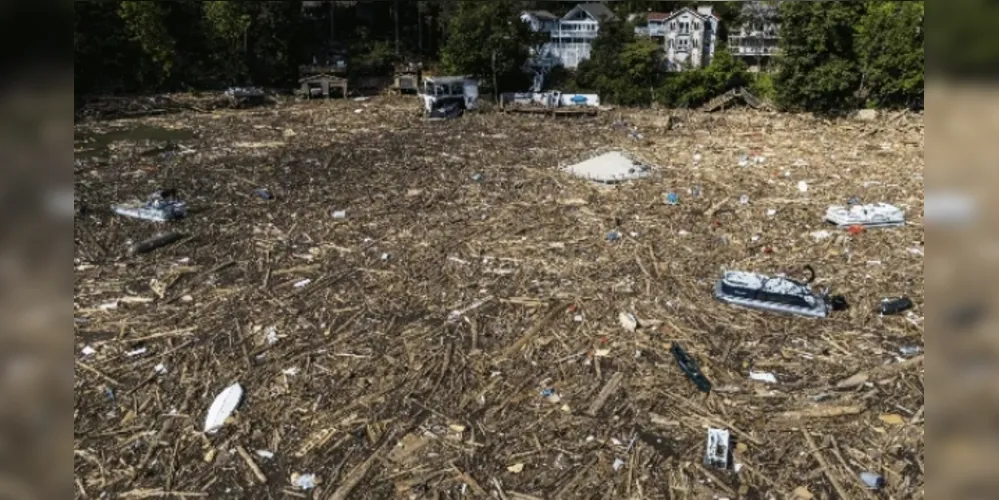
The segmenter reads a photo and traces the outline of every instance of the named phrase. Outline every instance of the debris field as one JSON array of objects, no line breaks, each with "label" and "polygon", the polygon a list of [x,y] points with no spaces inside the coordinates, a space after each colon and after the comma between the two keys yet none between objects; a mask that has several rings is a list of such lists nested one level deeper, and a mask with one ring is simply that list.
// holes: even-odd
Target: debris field
[{"label": "debris field", "polygon": [[[482,498],[876,498],[878,487],[893,498],[923,498],[923,117],[905,113],[862,122],[737,109],[716,114],[617,109],[579,120],[480,112],[444,122],[425,120],[415,99],[290,103],[240,110],[183,109],[175,113],[77,123],[75,254],[75,473],[77,498]],[[724,305],[711,294],[723,270],[741,270],[803,279],[806,264],[815,268],[815,287],[845,296],[850,307],[819,320]],[[850,200],[892,203],[906,213],[905,226],[849,231],[822,221],[827,208]],[[624,152],[651,166],[648,177],[610,185],[571,176],[565,167],[610,151]],[[145,199],[157,189],[173,189],[188,209],[179,221],[153,222],[116,215],[110,206]],[[686,377],[669,349],[681,344],[712,385],[707,394]],[[732,457],[705,464],[708,429],[729,431]],[[903,313],[880,315],[881,300],[905,296],[914,305]],[[157,249],[137,244],[166,232],[178,232]],[[155,141],[130,130],[163,130]]]}]

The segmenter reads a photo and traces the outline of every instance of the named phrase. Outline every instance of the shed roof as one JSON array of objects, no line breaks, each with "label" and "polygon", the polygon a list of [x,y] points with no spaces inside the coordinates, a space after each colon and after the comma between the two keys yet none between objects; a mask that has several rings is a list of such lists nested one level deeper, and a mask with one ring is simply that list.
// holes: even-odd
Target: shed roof
[{"label": "shed roof", "polygon": [[670,15],[670,13],[660,12],[649,12],[647,15],[647,21],[662,21],[667,19]]},{"label": "shed roof", "polygon": [[467,77],[463,76],[432,76],[430,77],[425,77],[425,81],[432,83],[439,84],[446,84],[459,83],[471,80]]}]

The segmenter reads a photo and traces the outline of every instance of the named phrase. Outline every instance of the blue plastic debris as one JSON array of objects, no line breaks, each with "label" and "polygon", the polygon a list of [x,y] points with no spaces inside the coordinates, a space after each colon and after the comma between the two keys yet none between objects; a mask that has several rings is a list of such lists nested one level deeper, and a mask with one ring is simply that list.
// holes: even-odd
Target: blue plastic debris
[{"label": "blue plastic debris", "polygon": [[551,388],[549,388],[541,391],[541,396],[546,398],[554,395],[555,394],[555,390]]},{"label": "blue plastic debris", "polygon": [[484,178],[483,174],[479,173],[476,173],[471,176],[471,180],[475,182],[479,183],[483,182]]},{"label": "blue plastic debris", "polygon": [[883,488],[886,484],[885,479],[881,475],[871,472],[862,472],[860,475],[861,480],[871,489],[879,489]]},{"label": "blue plastic debris", "polygon": [[255,190],[255,192],[259,197],[265,200],[269,200],[273,199],[273,195],[265,188],[259,188]]},{"label": "blue plastic debris", "polygon": [[609,241],[617,241],[621,238],[621,234],[616,231],[612,231],[607,233],[606,238]]},{"label": "blue plastic debris", "polygon": [[666,203],[670,205],[677,205],[679,201],[679,197],[678,196],[675,192],[671,192],[666,195]]}]

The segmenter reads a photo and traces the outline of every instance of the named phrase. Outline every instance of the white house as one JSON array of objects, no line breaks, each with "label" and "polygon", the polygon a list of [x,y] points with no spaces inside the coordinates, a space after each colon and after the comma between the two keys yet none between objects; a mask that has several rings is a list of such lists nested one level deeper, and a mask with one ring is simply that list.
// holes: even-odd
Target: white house
[{"label": "white house", "polygon": [[698,7],[696,11],[686,7],[672,13],[657,23],[665,34],[663,38],[666,64],[666,69],[670,71],[681,71],[688,65],[693,68],[703,67],[709,64],[717,46],[717,35],[720,19],[714,14],[711,6],[706,5]]},{"label": "white house", "polygon": [[533,31],[550,33],[551,41],[544,45],[540,54],[534,54],[537,61],[549,61],[553,64],[558,64],[571,69],[577,68],[580,62],[589,58],[592,41],[596,38],[601,22],[616,17],[610,9],[602,3],[593,2],[578,4],[560,19],[546,11],[538,11],[524,12],[521,17],[522,21],[529,23]]},{"label": "white house", "polygon": [[729,50],[737,57],[745,58],[751,69],[757,69],[767,63],[772,56],[776,54],[779,49],[780,29],[778,8],[774,5],[760,1],[752,1],[743,5],[740,16],[742,20],[741,26],[731,31],[728,38]]}]

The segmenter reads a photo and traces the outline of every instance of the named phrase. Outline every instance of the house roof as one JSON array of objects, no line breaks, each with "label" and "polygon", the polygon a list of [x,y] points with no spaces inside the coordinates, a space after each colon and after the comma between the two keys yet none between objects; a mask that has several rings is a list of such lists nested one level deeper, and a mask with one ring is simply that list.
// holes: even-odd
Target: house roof
[{"label": "house roof", "polygon": [[717,15],[713,13],[709,15],[705,15],[698,12],[688,7],[684,7],[676,11],[672,12],[664,20],[672,19],[683,13],[689,13],[700,19],[714,18],[716,20],[721,20]]},{"label": "house roof", "polygon": [[647,15],[647,21],[663,21],[670,17],[670,13],[658,12],[649,12]]},{"label": "house roof", "polygon": [[580,9],[596,20],[601,21],[616,18],[615,14],[602,2],[592,2],[588,3],[579,4],[568,13],[565,15],[568,16],[573,13],[576,9]]},{"label": "house roof", "polygon": [[553,20],[557,20],[558,16],[555,15],[548,11],[544,10],[536,10],[534,11],[527,11],[524,13],[533,16],[539,19]]}]

